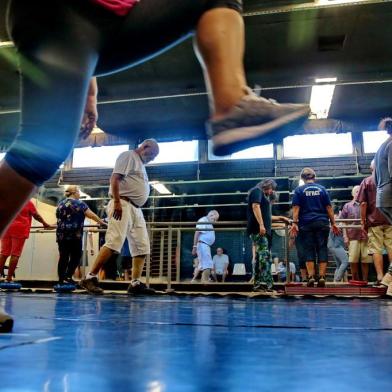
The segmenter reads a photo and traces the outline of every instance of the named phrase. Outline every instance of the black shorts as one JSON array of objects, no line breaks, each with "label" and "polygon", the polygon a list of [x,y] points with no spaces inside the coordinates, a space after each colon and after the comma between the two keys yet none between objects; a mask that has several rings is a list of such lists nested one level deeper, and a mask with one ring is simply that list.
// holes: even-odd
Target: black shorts
[{"label": "black shorts", "polygon": [[316,221],[312,222],[300,227],[300,236],[299,241],[301,244],[303,252],[303,257],[308,261],[328,262],[328,248],[327,246],[330,228],[329,223],[323,220],[324,221]]}]

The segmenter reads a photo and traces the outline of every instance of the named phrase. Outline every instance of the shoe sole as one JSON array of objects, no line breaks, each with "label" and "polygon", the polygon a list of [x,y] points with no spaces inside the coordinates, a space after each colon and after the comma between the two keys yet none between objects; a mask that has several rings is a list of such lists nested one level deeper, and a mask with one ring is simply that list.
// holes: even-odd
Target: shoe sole
[{"label": "shoe sole", "polygon": [[222,132],[212,137],[213,145],[213,154],[219,156],[223,156],[231,154],[240,150],[258,145],[269,144],[276,140],[277,136],[284,137],[292,134],[292,128],[301,126],[307,119],[310,113],[310,107],[306,107],[302,109],[280,117],[272,121],[263,124],[247,127],[241,127]]}]

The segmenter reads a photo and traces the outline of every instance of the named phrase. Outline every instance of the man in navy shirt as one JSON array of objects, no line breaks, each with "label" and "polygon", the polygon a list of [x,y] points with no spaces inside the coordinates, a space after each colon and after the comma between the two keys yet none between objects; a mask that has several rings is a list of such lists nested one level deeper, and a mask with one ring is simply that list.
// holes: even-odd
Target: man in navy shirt
[{"label": "man in navy shirt", "polygon": [[328,250],[327,246],[329,233],[329,220],[332,227],[332,231],[334,235],[339,235],[341,230],[336,226],[334,215],[329,196],[325,188],[321,185],[316,183],[316,174],[312,168],[304,168],[301,173],[301,178],[305,184],[296,188],[294,192],[292,203],[293,207],[293,219],[292,232],[294,236],[300,231],[306,258],[306,265],[309,278],[308,281],[308,287],[313,287],[315,283],[315,261],[318,260],[319,266],[319,274],[318,287],[325,287],[325,278],[328,259]]},{"label": "man in navy shirt", "polygon": [[265,179],[250,190],[248,196],[247,219],[247,231],[255,247],[256,255],[254,278],[254,290],[272,291],[273,285],[273,280],[271,272],[271,230],[273,221],[284,221],[289,223],[289,219],[281,216],[272,216],[271,209],[270,198],[273,194],[277,185],[275,181],[271,179]]}]

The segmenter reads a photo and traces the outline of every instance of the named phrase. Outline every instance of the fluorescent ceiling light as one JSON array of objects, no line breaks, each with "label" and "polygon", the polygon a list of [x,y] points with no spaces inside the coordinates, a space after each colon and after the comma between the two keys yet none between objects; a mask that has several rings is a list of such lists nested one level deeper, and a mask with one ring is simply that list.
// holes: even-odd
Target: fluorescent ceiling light
[{"label": "fluorescent ceiling light", "polygon": [[328,77],[326,78],[317,78],[315,79],[315,83],[330,83],[338,81],[336,77]]},{"label": "fluorescent ceiling light", "polygon": [[321,5],[332,4],[340,4],[351,3],[356,2],[357,3],[361,1],[366,1],[364,0],[315,0],[316,3]]},{"label": "fluorescent ceiling light", "polygon": [[330,82],[336,82],[337,78],[336,77],[332,78],[322,78],[315,79],[315,83],[322,83],[324,84],[314,85],[312,88],[310,103],[311,112],[314,114],[317,119],[327,118],[331,104],[335,87],[335,84],[330,84]]},{"label": "fluorescent ceiling light", "polygon": [[156,181],[149,182],[155,190],[161,194],[171,194],[173,193],[169,191],[164,184],[161,183]]}]

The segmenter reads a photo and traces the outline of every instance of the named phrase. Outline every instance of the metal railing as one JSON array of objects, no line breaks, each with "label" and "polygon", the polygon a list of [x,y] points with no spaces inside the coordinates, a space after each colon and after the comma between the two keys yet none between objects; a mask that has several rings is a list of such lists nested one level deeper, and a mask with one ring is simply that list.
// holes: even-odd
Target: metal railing
[{"label": "metal railing", "polygon": [[[181,234],[184,232],[195,232],[197,229],[197,225],[213,225],[211,229],[203,229],[203,231],[228,232],[242,232],[246,231],[246,221],[224,221],[211,223],[189,222],[174,221],[174,222],[167,221],[165,222],[146,222],[151,240],[153,233],[160,233],[159,246],[159,277],[162,281],[164,278],[163,272],[164,268],[165,244],[167,247],[167,254],[166,261],[167,265],[166,288],[167,291],[172,291],[172,285],[173,281],[172,277],[173,245],[173,231],[177,234],[176,240],[177,244],[177,248],[181,246]],[[290,237],[289,226],[285,221],[274,222],[272,226],[272,230],[284,230],[284,260],[286,267],[286,282],[290,282],[290,258],[289,241]],[[360,228],[361,226],[355,223],[360,222],[360,219],[336,219],[336,223],[340,224],[340,229],[351,228]],[[151,275],[151,256],[147,254],[145,271],[146,275],[146,285],[150,287]],[[85,225],[83,230],[95,232],[105,232],[107,228],[102,228],[97,225]],[[54,233],[54,230],[45,230],[40,226],[32,226],[30,233]],[[176,257],[177,261],[177,271],[175,281],[180,281],[180,270],[181,260]],[[165,234],[167,234],[167,243],[165,243]]]}]

